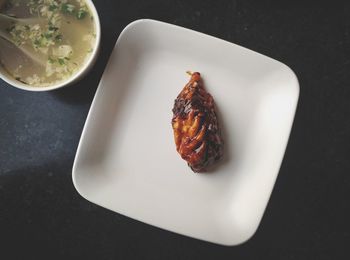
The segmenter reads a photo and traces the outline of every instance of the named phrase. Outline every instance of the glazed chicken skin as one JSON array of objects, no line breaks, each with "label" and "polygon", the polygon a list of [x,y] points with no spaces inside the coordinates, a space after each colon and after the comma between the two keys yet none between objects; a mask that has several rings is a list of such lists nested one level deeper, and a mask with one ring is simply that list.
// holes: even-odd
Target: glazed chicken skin
[{"label": "glazed chicken skin", "polygon": [[186,160],[190,168],[195,172],[205,172],[207,168],[222,157],[223,151],[223,143],[216,113],[215,113],[213,97],[204,89],[203,83],[199,72],[192,73],[188,73],[191,75],[190,81],[185,86],[176,99],[173,110],[172,126],[174,131],[174,137],[177,151],[185,161]]}]

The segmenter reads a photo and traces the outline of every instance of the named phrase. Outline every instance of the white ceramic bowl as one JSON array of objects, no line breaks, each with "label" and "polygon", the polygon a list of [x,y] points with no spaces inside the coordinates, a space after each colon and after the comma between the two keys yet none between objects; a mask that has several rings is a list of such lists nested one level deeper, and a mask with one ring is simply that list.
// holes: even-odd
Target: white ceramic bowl
[{"label": "white ceramic bowl", "polygon": [[91,0],[85,0],[93,16],[96,30],[96,38],[95,45],[91,54],[87,61],[83,65],[78,72],[73,75],[67,79],[56,84],[48,85],[50,86],[41,87],[31,86],[18,81],[6,72],[2,66],[0,66],[0,78],[9,84],[17,88],[30,91],[47,91],[56,89],[70,85],[75,82],[76,82],[85,76],[88,71],[92,68],[97,58],[100,46],[101,30],[99,17],[96,8]]}]

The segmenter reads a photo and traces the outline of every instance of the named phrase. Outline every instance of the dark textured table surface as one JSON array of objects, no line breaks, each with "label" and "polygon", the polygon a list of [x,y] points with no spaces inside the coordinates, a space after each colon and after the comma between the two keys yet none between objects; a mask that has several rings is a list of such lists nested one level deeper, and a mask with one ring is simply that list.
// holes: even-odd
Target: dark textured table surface
[{"label": "dark textured table surface", "polygon": [[[134,0],[122,1],[103,0],[95,2],[101,17],[102,31],[102,48],[98,61],[90,74],[77,84],[68,88],[44,93],[35,93],[18,90],[0,81],[0,259],[214,259],[349,259],[350,229],[349,219],[350,199],[350,2],[327,3],[300,1],[225,1],[163,1],[159,0],[139,1]],[[175,24],[203,32],[236,43],[284,62],[294,70],[300,81],[300,98],[295,120],[287,150],[276,184],[259,229],[253,238],[243,245],[232,247],[224,247],[189,238],[146,225],[94,205],[80,197],[73,187],[71,176],[72,164],[84,122],[100,78],[116,40],[122,29],[129,23],[140,18],[151,18]]]}]

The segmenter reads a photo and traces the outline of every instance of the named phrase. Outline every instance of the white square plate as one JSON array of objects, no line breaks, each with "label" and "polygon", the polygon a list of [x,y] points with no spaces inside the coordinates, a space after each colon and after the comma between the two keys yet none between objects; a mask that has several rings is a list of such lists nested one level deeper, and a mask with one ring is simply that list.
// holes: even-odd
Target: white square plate
[{"label": "white square plate", "polygon": [[[284,155],[296,108],[299,92],[297,77],[286,65],[265,56],[228,42],[184,28],[152,20],[139,20],[128,25],[120,35],[100,83],[90,110],[82,135],[73,167],[73,182],[79,193],[88,200],[116,212],[158,227],[192,237],[224,245],[234,245],[244,242],[253,235],[259,224],[268,201]],[[176,152],[171,124],[172,110],[175,98],[189,79],[186,70],[201,72],[207,90],[213,95],[217,106],[225,143],[225,157],[212,173],[194,174]]]}]

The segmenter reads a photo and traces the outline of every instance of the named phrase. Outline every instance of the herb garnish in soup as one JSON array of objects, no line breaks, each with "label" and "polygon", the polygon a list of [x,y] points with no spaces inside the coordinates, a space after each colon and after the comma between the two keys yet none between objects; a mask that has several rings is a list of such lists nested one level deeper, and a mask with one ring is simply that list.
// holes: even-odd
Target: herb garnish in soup
[{"label": "herb garnish in soup", "polygon": [[9,0],[1,12],[19,18],[40,18],[37,23],[31,23],[25,24],[15,23],[8,28],[7,31],[16,45],[22,47],[33,48],[38,55],[45,59],[42,64],[32,60],[10,43],[2,39],[0,51],[0,58],[2,65],[14,78],[26,84],[34,86],[46,86],[54,84],[64,80],[75,74],[90,56],[95,44],[96,39],[93,17],[84,0]]}]

